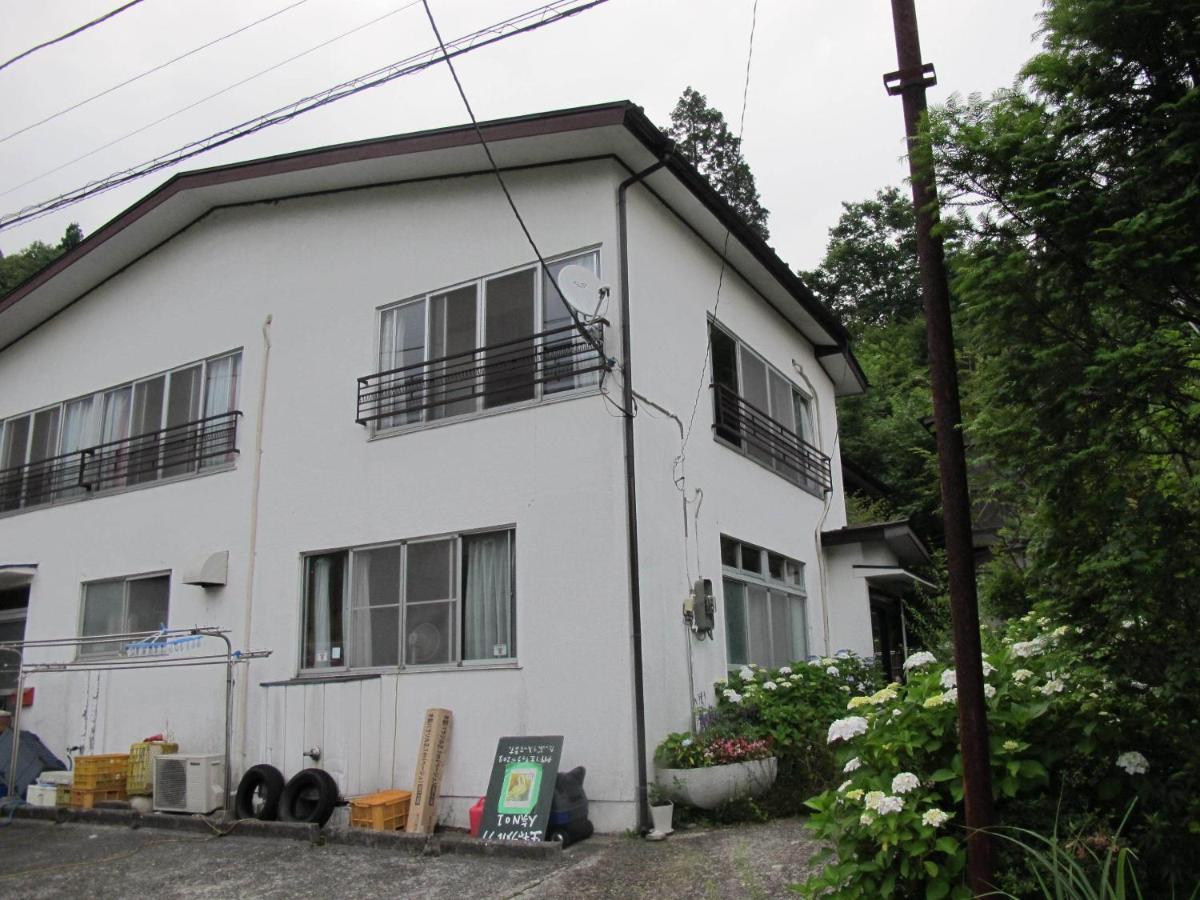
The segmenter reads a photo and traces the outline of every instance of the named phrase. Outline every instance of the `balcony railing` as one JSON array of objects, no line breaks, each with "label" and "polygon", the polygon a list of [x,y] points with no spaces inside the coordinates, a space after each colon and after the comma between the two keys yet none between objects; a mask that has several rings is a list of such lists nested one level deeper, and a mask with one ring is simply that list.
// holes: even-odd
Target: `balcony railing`
[{"label": "balcony railing", "polygon": [[789,480],[811,491],[823,493],[833,489],[829,457],[803,440],[787,427],[747,402],[731,389],[723,385],[714,384],[714,431],[718,437],[742,449],[749,455]]},{"label": "balcony railing", "polygon": [[92,446],[68,453],[0,471],[0,513],[49,504],[62,500],[92,496],[101,491],[134,486],[180,475],[194,474],[206,467],[231,462],[237,451],[237,426],[241,411],[232,411],[157,431]]},{"label": "balcony railing", "polygon": [[376,373],[358,378],[356,423],[366,425],[373,422],[376,428],[387,428],[456,416],[535,399],[594,383],[607,364],[603,349],[603,319],[588,327],[591,342],[573,325],[562,326],[525,337]]}]

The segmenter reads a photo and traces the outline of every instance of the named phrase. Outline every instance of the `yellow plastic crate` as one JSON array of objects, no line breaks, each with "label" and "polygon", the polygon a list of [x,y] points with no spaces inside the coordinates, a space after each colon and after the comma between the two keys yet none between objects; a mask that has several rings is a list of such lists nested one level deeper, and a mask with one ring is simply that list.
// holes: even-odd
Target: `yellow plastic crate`
[{"label": "yellow plastic crate", "polygon": [[110,790],[119,789],[124,792],[129,762],[129,754],[106,754],[75,757],[72,787],[87,790]]},{"label": "yellow plastic crate", "polygon": [[164,754],[173,754],[178,752],[178,744],[170,742],[154,741],[152,742],[139,742],[131,745],[128,763],[125,790],[130,795],[151,795],[153,791],[153,770],[155,757]]},{"label": "yellow plastic crate", "polygon": [[123,800],[128,799],[125,791],[119,788],[109,789],[84,789],[72,787],[70,797],[70,807],[76,809],[93,809],[97,803],[106,801]]},{"label": "yellow plastic crate", "polygon": [[349,800],[351,826],[379,831],[391,831],[403,829],[406,824],[412,792],[403,790],[385,790],[371,794],[353,798]]}]

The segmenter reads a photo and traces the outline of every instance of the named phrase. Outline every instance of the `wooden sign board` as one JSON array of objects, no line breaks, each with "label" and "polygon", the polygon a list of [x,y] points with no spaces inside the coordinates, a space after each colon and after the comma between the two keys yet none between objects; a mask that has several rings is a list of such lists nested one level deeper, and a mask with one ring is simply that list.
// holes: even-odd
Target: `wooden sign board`
[{"label": "wooden sign board", "polygon": [[489,783],[479,835],[481,839],[496,840],[545,841],[563,742],[563,736],[531,736],[527,737],[504,737],[499,740]]},{"label": "wooden sign board", "polygon": [[433,833],[437,822],[437,805],[442,777],[448,753],[452,715],[449,709],[431,708],[426,711],[418,752],[414,783],[406,825],[406,832],[424,834]]}]

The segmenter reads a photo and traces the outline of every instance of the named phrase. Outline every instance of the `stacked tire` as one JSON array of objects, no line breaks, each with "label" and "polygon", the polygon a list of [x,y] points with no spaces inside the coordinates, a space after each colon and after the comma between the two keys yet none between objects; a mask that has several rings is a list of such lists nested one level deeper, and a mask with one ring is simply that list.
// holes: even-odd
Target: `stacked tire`
[{"label": "stacked tire", "polygon": [[331,816],[338,799],[338,789],[335,781],[327,772],[316,768],[304,769],[285,782],[282,773],[273,766],[261,763],[248,769],[240,781],[235,798],[235,811],[238,819],[281,820],[287,822],[311,823],[323,826]]}]

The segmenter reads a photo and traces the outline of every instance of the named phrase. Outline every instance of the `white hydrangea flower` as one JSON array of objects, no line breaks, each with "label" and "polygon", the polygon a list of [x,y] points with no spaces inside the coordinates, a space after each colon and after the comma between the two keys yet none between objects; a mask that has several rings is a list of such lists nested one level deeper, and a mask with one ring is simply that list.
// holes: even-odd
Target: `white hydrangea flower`
[{"label": "white hydrangea flower", "polygon": [[892,793],[899,794],[905,794],[920,787],[920,782],[917,776],[910,772],[901,772],[893,778],[891,785]]},{"label": "white hydrangea flower", "polygon": [[920,651],[909,656],[905,661],[902,668],[907,671],[937,662],[936,657],[931,653],[927,651]]},{"label": "white hydrangea flower", "polygon": [[858,770],[862,764],[860,758],[854,757],[846,763],[843,769],[843,772],[848,774]]},{"label": "white hydrangea flower", "polygon": [[1040,655],[1044,648],[1045,643],[1043,638],[1039,637],[1026,642],[1019,642],[1012,645],[1012,651],[1015,656],[1025,658],[1033,656]]},{"label": "white hydrangea flower", "polygon": [[1139,752],[1135,751],[1128,751],[1120,754],[1116,760],[1116,766],[1122,769],[1127,773],[1132,775],[1141,774],[1145,774],[1149,768],[1149,764],[1147,758]]},{"label": "white hydrangea flower", "polygon": [[947,669],[942,672],[940,679],[940,683],[943,688],[947,689],[956,687],[956,672],[952,669]]},{"label": "white hydrangea flower", "polygon": [[835,665],[830,665],[825,668],[828,675],[837,676],[841,674]]},{"label": "white hydrangea flower", "polygon": [[928,826],[936,828],[939,827],[952,818],[951,814],[945,812],[937,808],[931,808],[922,815],[922,824]]},{"label": "white hydrangea flower", "polygon": [[865,812],[860,816],[859,823],[862,826],[869,826],[874,820],[874,816],[869,812]]},{"label": "white hydrangea flower", "polygon": [[847,685],[843,685],[839,688],[844,692],[849,693],[851,688]]},{"label": "white hydrangea flower", "polygon": [[951,688],[942,694],[942,699],[944,703],[957,703],[957,688]]},{"label": "white hydrangea flower", "polygon": [[820,659],[820,665],[825,666],[830,666],[834,664],[835,660],[831,657],[825,657]]},{"label": "white hydrangea flower", "polygon": [[741,694],[731,689],[727,689],[722,693],[725,699],[735,704],[737,704],[741,702],[743,698]]},{"label": "white hydrangea flower", "polygon": [[1033,676],[1033,672],[1027,669],[1022,668],[1015,671],[1012,676],[1013,680],[1019,683],[1022,683]]},{"label": "white hydrangea flower", "polygon": [[895,708],[891,711],[891,715],[893,718],[902,715],[902,710],[899,708]]},{"label": "white hydrangea flower", "polygon": [[837,792],[841,793],[845,792],[847,788],[849,788],[852,783],[852,780],[846,780],[837,788]]},{"label": "white hydrangea flower", "polygon": [[1037,619],[1037,625],[1044,627],[1049,624],[1051,620],[1047,617],[1043,616]]},{"label": "white hydrangea flower", "polygon": [[1134,689],[1141,691],[1147,689],[1148,685],[1142,682],[1138,681],[1131,681],[1130,684]]},{"label": "white hydrangea flower", "polygon": [[780,675],[790,675],[793,671],[791,667],[784,665],[778,670]]},{"label": "white hydrangea flower", "polygon": [[754,678],[754,674],[753,670],[746,666],[743,666],[739,671],[739,677],[744,681],[749,681]]},{"label": "white hydrangea flower", "polygon": [[861,734],[865,734],[868,728],[868,721],[863,717],[853,716],[837,720],[829,726],[827,742],[832,743],[839,740],[848,740]]},{"label": "white hydrangea flower", "polygon": [[1043,695],[1049,696],[1055,693],[1060,693],[1064,690],[1065,686],[1062,680],[1057,677],[1046,682],[1039,690]]},{"label": "white hydrangea flower", "polygon": [[1019,743],[1013,740],[1006,740],[1002,745],[1004,750],[1011,752],[1015,751],[1019,749]]},{"label": "white hydrangea flower", "polygon": [[887,796],[878,802],[877,811],[879,815],[885,815],[898,813],[904,809],[904,800],[896,796]]},{"label": "white hydrangea flower", "polygon": [[766,681],[762,686],[764,690],[771,691],[775,691],[778,686],[774,681]]},{"label": "white hydrangea flower", "polygon": [[869,810],[877,810],[879,804],[886,796],[884,792],[878,790],[874,790],[867,793],[864,800],[865,807]]},{"label": "white hydrangea flower", "polygon": [[995,667],[985,660],[982,663],[982,670],[984,677],[986,677],[995,672]]},{"label": "white hydrangea flower", "polygon": [[693,744],[693,738],[686,738],[681,741],[681,746],[687,747]]},{"label": "white hydrangea flower", "polygon": [[802,680],[802,675],[799,673],[794,673],[790,676],[790,680],[794,682]]},{"label": "white hydrangea flower", "polygon": [[786,689],[792,687],[791,682],[786,680],[779,681],[778,687],[782,689]]},{"label": "white hydrangea flower", "polygon": [[1132,620],[1123,620],[1120,626],[1124,629],[1128,629],[1132,628],[1136,623]]},{"label": "white hydrangea flower", "polygon": [[995,696],[996,692],[996,688],[989,684],[985,684],[983,689],[985,697],[986,698],[990,699]]},{"label": "white hydrangea flower", "polygon": [[1069,626],[1063,625],[1056,628],[1050,633],[1053,638],[1060,638],[1066,635],[1070,630]]}]

